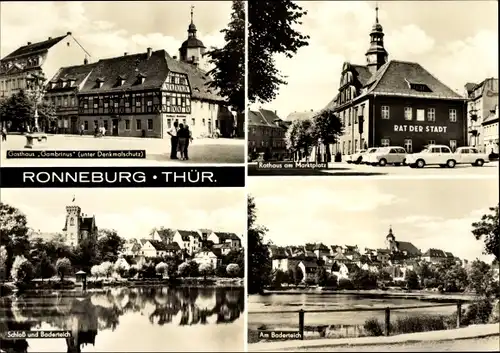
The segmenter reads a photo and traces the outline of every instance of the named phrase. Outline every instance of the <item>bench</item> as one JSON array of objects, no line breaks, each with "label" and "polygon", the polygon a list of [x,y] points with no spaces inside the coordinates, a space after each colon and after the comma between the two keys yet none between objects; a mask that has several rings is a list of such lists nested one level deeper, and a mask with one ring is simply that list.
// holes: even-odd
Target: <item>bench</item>
[{"label": "bench", "polygon": [[47,134],[35,133],[33,134],[27,134],[25,135],[26,139],[26,145],[23,147],[28,148],[33,148],[35,142],[38,143],[46,143],[47,141]]}]

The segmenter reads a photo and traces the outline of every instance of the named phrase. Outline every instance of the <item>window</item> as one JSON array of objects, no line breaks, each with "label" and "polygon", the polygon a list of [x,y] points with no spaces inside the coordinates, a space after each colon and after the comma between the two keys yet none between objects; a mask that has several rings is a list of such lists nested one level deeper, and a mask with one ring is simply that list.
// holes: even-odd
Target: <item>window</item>
[{"label": "window", "polygon": [[195,124],[195,119],[194,118],[190,119],[192,120],[191,123],[192,126],[196,125]]},{"label": "window", "polygon": [[104,124],[103,122],[104,128],[106,130],[108,130],[108,121],[106,120],[104,120]]},{"label": "window", "polygon": [[435,140],[429,140],[429,145],[435,145],[436,144]]},{"label": "window", "polygon": [[413,90],[421,92],[432,92],[432,91],[426,84],[422,84],[410,83],[410,88]]},{"label": "window", "polygon": [[358,107],[355,107],[354,110],[354,124],[357,124],[358,122]]},{"label": "window", "polygon": [[98,124],[98,120],[94,120],[94,129],[97,129],[99,125]]},{"label": "window", "polygon": [[68,99],[69,98],[65,97],[63,99],[63,105],[64,107],[68,106]]},{"label": "window", "polygon": [[425,110],[423,109],[418,109],[417,112],[416,120],[419,121],[425,121]]},{"label": "window", "polygon": [[349,140],[348,143],[348,149],[347,153],[350,154],[351,154],[351,140]]},{"label": "window", "polygon": [[89,128],[89,126],[88,121],[84,121],[84,130],[86,130],[86,132]]},{"label": "window", "polygon": [[152,106],[152,103],[154,103],[150,100],[147,101],[147,106]]},{"label": "window", "polygon": [[457,113],[456,109],[449,109],[449,118],[450,122],[456,122],[457,120]]},{"label": "window", "polygon": [[141,130],[141,120],[137,119],[139,120],[136,120],[136,130]]},{"label": "window", "polygon": [[478,151],[478,150],[474,148],[470,148],[469,151],[469,153],[474,154],[480,153]]},{"label": "window", "polygon": [[355,138],[354,147],[354,151],[356,154],[358,145],[358,140],[356,139]]},{"label": "window", "polygon": [[86,110],[88,108],[88,104],[86,103],[84,103],[83,106]]},{"label": "window", "polygon": [[435,122],[435,108],[429,108],[427,112],[427,115],[428,121],[433,122]]},{"label": "window", "polygon": [[381,139],[381,146],[384,147],[388,147],[390,144],[390,139],[384,138],[385,139]]},{"label": "window", "polygon": [[405,120],[412,120],[412,107],[405,107],[404,110],[404,116]]},{"label": "window", "polygon": [[113,102],[113,106],[116,108],[118,108],[119,104],[119,102]]},{"label": "window", "polygon": [[104,102],[104,108],[108,108],[109,104],[108,102]]},{"label": "window", "polygon": [[171,119],[167,119],[167,128],[169,128],[170,129],[172,125],[172,120]]},{"label": "window", "polygon": [[131,120],[127,119],[125,121],[125,130],[130,130],[130,121]]},{"label": "window", "polygon": [[347,111],[348,119],[348,125],[351,126],[351,111],[350,107]]},{"label": "window", "polygon": [[457,141],[455,140],[450,140],[450,141],[449,145],[451,150],[454,152],[456,150],[457,146]]},{"label": "window", "polygon": [[71,97],[71,105],[74,106],[76,105],[76,101],[75,97]]},{"label": "window", "polygon": [[94,109],[97,109],[98,107],[98,103],[94,103],[93,106]]},{"label": "window", "polygon": [[389,106],[382,106],[381,109],[381,118],[384,119],[389,119],[390,117],[390,113]]},{"label": "window", "polygon": [[153,119],[148,119],[147,122],[147,129],[150,131],[154,130],[153,129]]},{"label": "window", "polygon": [[141,101],[140,100],[136,100],[135,105],[136,107],[140,107],[141,105]]},{"label": "window", "polygon": [[412,139],[405,139],[404,142],[404,146],[406,153],[412,153]]},{"label": "window", "polygon": [[344,156],[345,152],[345,141],[343,141],[342,144],[342,153]]}]

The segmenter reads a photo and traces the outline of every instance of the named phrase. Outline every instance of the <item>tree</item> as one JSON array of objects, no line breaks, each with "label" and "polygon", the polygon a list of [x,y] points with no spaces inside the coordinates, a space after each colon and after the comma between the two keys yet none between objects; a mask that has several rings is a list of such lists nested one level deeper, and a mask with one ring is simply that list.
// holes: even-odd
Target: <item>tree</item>
[{"label": "tree", "polygon": [[476,260],[472,262],[468,272],[468,276],[469,288],[475,291],[478,296],[485,297],[489,298],[489,297],[498,295],[498,281],[494,281],[494,276],[492,275],[491,266],[484,262],[476,259]]},{"label": "tree", "polygon": [[351,276],[352,285],[353,285],[355,289],[373,289],[377,287],[377,279],[376,275],[369,271],[367,271],[362,269],[358,269],[353,272]]},{"label": "tree", "polygon": [[35,275],[43,280],[43,279],[52,277],[55,273],[56,272],[54,267],[50,259],[45,251],[44,251],[38,256],[38,261],[35,268]]},{"label": "tree", "polygon": [[155,266],[155,270],[157,274],[158,273],[162,275],[162,277],[166,275],[168,271],[168,265],[162,261]]},{"label": "tree", "polygon": [[274,54],[282,54],[289,58],[296,54],[299,48],[307,45],[309,37],[298,32],[293,27],[301,24],[300,19],[307,14],[301,7],[289,0],[276,1],[268,0],[256,0],[248,2],[249,19],[248,30],[248,98],[251,103],[258,102],[270,102],[276,97],[280,85],[286,84],[285,79],[275,65]]},{"label": "tree", "polygon": [[483,215],[480,221],[472,223],[473,230],[471,231],[477,240],[484,239],[484,254],[487,254],[495,256],[496,260],[500,262],[500,244],[499,231],[500,227],[499,216],[499,205],[495,206],[488,209],[493,213]]},{"label": "tree", "polygon": [[33,278],[33,267],[31,263],[22,255],[17,255],[12,265],[11,274],[12,279],[16,282],[30,282]]},{"label": "tree", "polygon": [[92,266],[98,264],[98,256],[96,256],[97,249],[96,244],[93,240],[88,238],[84,238],[79,242],[77,247],[74,252],[73,256],[73,264],[78,268],[87,272],[89,271]]},{"label": "tree", "polygon": [[14,257],[20,255],[27,256],[29,248],[28,234],[28,230],[26,217],[19,209],[4,203],[0,202],[0,244],[5,247],[7,254],[6,266],[5,267],[6,273],[10,272]]},{"label": "tree", "polygon": [[2,283],[6,280],[7,274],[7,264],[8,256],[7,251],[5,246],[1,246],[0,249],[0,282]]},{"label": "tree", "polygon": [[123,250],[123,247],[126,241],[118,235],[116,230],[108,229],[100,229],[99,232],[99,237],[97,243],[97,253],[100,261],[109,261],[114,263],[118,258],[119,253]]},{"label": "tree", "polygon": [[58,274],[60,277],[61,282],[63,281],[65,276],[71,273],[72,269],[71,261],[67,258],[62,258],[57,260],[56,265],[56,270]]},{"label": "tree", "polygon": [[225,43],[224,47],[219,49],[215,48],[206,54],[209,58],[209,62],[215,66],[208,74],[214,79],[209,82],[209,87],[217,89],[220,95],[226,98],[229,105],[232,106],[239,114],[245,110],[245,47],[245,15],[244,2],[241,0],[234,0],[232,7],[233,11],[227,28],[221,31],[224,35]]},{"label": "tree", "polygon": [[325,144],[327,157],[327,162],[331,162],[331,156],[330,145],[336,143],[343,132],[344,127],[341,121],[337,115],[331,110],[324,110],[313,118],[311,129],[312,136],[314,141],[319,145],[319,141],[324,144]]},{"label": "tree", "polygon": [[238,274],[240,270],[239,266],[236,264],[228,264],[226,268],[226,272],[229,276],[234,277],[236,277]]},{"label": "tree", "polygon": [[304,278],[304,274],[302,270],[298,267],[297,266],[294,272],[294,275],[293,280],[294,278],[294,283],[295,285],[299,285],[303,280]]},{"label": "tree", "polygon": [[199,266],[199,272],[204,278],[206,281],[207,276],[212,275],[214,271],[214,269],[211,263],[204,263]]},{"label": "tree", "polygon": [[320,267],[317,273],[316,274],[316,283],[317,285],[322,287],[327,286],[328,282],[329,276],[324,267]]},{"label": "tree", "polygon": [[34,112],[35,104],[25,92],[26,91],[22,90],[14,94],[5,100],[2,101],[2,106],[0,110],[0,121],[5,122],[11,121],[11,131],[15,131],[28,125],[32,125],[34,122]]},{"label": "tree", "polygon": [[303,150],[306,157],[307,158],[309,154],[309,148],[314,145],[314,141],[311,128],[312,124],[311,120],[305,119],[307,120],[297,120],[293,121],[286,131],[285,138],[286,145],[288,149],[295,153],[301,150]]},{"label": "tree", "polygon": [[408,289],[417,289],[420,287],[419,284],[419,279],[417,273],[413,271],[409,270],[405,272],[405,281],[406,279]]},{"label": "tree", "polygon": [[105,276],[106,277],[108,277],[113,273],[114,267],[113,263],[109,261],[105,261],[99,265],[101,274]]},{"label": "tree", "polygon": [[183,277],[187,277],[189,274],[189,264],[187,262],[183,262],[183,263],[179,265],[178,270],[179,276]]},{"label": "tree", "polygon": [[100,267],[99,265],[96,265],[92,266],[90,271],[91,275],[95,277],[96,278],[100,277],[101,274]]},{"label": "tree", "polygon": [[392,276],[390,274],[387,270],[382,269],[378,272],[377,277],[378,281],[382,282],[389,282],[393,280]]},{"label": "tree", "polygon": [[256,207],[252,197],[249,195],[247,201],[248,205],[247,209],[248,245],[248,293],[253,294],[262,293],[264,287],[270,284],[272,266],[268,247],[264,242],[263,237],[268,229],[255,224],[256,218]]}]

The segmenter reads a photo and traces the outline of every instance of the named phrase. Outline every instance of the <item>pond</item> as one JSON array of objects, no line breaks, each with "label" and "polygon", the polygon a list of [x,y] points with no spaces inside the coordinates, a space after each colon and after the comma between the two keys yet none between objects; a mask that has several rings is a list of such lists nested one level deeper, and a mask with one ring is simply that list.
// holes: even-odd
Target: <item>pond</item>
[{"label": "pond", "polygon": [[16,296],[0,298],[0,332],[3,336],[8,330],[68,330],[72,332],[72,338],[48,339],[38,339],[0,340],[0,347],[7,352],[110,352],[197,351],[243,351],[244,343],[244,289],[240,287],[163,287],[144,286],[135,288],[116,288],[84,291],[80,290],[65,291],[53,290],[28,291]]}]

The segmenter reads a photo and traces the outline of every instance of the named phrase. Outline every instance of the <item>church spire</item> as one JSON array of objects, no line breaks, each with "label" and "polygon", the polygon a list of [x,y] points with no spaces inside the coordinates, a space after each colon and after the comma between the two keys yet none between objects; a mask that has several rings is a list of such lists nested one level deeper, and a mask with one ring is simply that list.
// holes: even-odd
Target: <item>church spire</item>
[{"label": "church spire", "polygon": [[196,37],[197,28],[196,27],[194,23],[194,5],[191,5],[190,10],[190,14],[191,20],[190,24],[188,28],[188,37]]},{"label": "church spire", "polygon": [[379,13],[378,15],[379,8],[377,2],[375,9],[375,23],[372,27],[370,34],[370,46],[368,50],[365,55],[367,59],[367,65],[372,75],[376,73],[379,68],[386,63],[388,58],[388,54],[384,47],[383,37],[384,37],[383,27],[379,22]]},{"label": "church spire", "polygon": [[191,13],[190,11],[191,17],[191,24],[194,24],[193,20],[194,10],[194,5],[191,5]]}]

